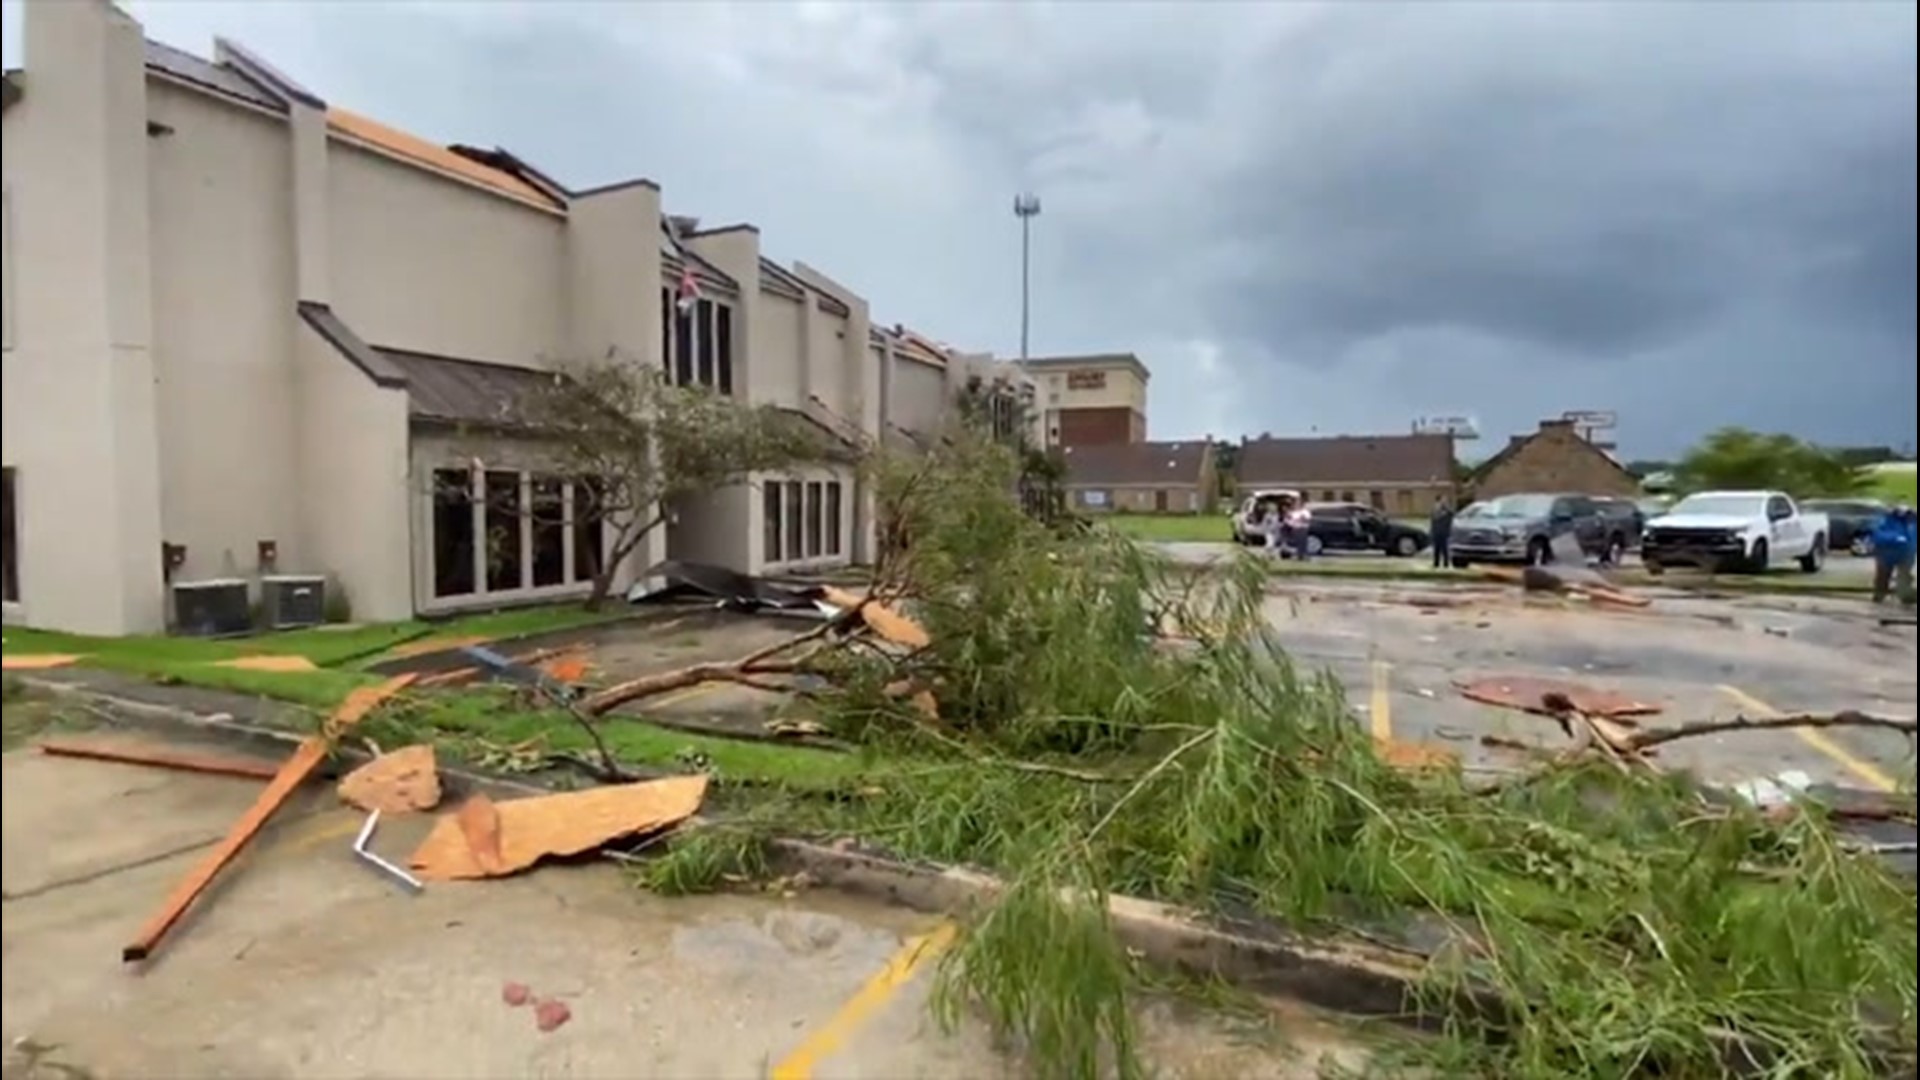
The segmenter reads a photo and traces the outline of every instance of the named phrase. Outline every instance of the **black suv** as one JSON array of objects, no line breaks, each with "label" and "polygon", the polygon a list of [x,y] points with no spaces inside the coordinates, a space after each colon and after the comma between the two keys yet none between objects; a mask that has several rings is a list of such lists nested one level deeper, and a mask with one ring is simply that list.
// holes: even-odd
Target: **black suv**
[{"label": "black suv", "polygon": [[1430,538],[1425,530],[1391,521],[1373,507],[1350,503],[1309,503],[1307,508],[1311,515],[1308,542],[1310,555],[1317,555],[1324,551],[1373,551],[1402,556],[1414,556],[1429,546]]}]

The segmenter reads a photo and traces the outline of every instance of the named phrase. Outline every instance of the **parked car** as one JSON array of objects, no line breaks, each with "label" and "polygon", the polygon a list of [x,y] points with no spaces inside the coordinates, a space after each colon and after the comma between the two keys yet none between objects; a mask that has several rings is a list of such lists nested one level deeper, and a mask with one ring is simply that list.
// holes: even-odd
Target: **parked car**
[{"label": "parked car", "polygon": [[1507,495],[1472,503],[1455,517],[1450,547],[1452,564],[1464,567],[1476,562],[1522,562],[1532,566],[1555,562],[1556,551],[1575,546],[1582,554],[1616,557],[1625,548],[1613,521],[1586,495],[1557,493],[1528,493]]},{"label": "parked car", "polygon": [[1374,551],[1406,557],[1415,555],[1429,547],[1430,537],[1426,530],[1392,521],[1379,511],[1369,506],[1353,503],[1309,503],[1307,508],[1311,514],[1307,546],[1309,556],[1317,556],[1324,552],[1343,552]]},{"label": "parked car", "polygon": [[1717,571],[1732,570],[1761,573],[1778,560],[1795,559],[1806,573],[1816,572],[1823,566],[1829,545],[1830,526],[1826,513],[1801,509],[1786,493],[1775,491],[1723,491],[1697,493],[1680,500],[1668,513],[1649,521],[1642,548],[1642,561],[1650,573],[1659,573],[1668,565],[1697,566]]},{"label": "parked car", "polygon": [[1636,500],[1618,497],[1596,497],[1593,501],[1601,513],[1610,523],[1601,557],[1607,561],[1617,564],[1619,555],[1639,549],[1648,515]]},{"label": "parked car", "polygon": [[1283,497],[1299,501],[1303,498],[1300,492],[1288,489],[1266,489],[1253,491],[1243,498],[1237,508],[1230,512],[1231,533],[1235,543],[1245,545],[1264,545],[1266,539],[1258,527],[1259,522],[1268,510],[1275,508]]},{"label": "parked car", "polygon": [[1875,524],[1887,511],[1887,505],[1876,500],[1860,499],[1847,500],[1824,499],[1807,501],[1800,504],[1803,511],[1815,511],[1827,514],[1829,525],[1828,543],[1831,551],[1847,551],[1862,557],[1871,555],[1873,550],[1872,533]]}]

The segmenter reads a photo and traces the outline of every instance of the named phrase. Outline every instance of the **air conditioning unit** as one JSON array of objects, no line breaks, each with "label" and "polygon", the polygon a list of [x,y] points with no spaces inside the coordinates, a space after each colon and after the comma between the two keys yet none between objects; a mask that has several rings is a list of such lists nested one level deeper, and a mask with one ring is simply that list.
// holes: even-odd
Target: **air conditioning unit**
[{"label": "air conditioning unit", "polygon": [[262,619],[266,627],[277,630],[316,626],[322,623],[325,617],[325,578],[317,575],[266,575],[261,578]]},{"label": "air conditioning unit", "polygon": [[174,632],[185,636],[208,637],[242,635],[252,631],[248,583],[243,578],[174,582],[171,587],[174,615]]}]

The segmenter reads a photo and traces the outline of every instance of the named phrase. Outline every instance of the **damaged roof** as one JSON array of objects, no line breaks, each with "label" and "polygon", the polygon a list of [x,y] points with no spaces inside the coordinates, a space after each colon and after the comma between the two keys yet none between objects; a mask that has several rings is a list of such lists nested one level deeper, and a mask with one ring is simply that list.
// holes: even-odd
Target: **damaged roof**
[{"label": "damaged roof", "polygon": [[1083,445],[1063,447],[1062,454],[1067,467],[1069,486],[1180,486],[1200,484],[1210,456],[1211,445],[1202,439],[1179,442],[1149,442]]},{"label": "damaged roof", "polygon": [[1263,438],[1244,441],[1238,451],[1236,473],[1241,485],[1400,484],[1451,483],[1454,459],[1452,438],[1444,435],[1384,435],[1298,438]]},{"label": "damaged roof", "polygon": [[373,347],[375,352],[405,379],[410,415],[413,419],[440,423],[485,426],[512,426],[517,423],[515,405],[561,376],[549,371],[440,356],[390,348]]},{"label": "damaged roof", "polygon": [[422,138],[345,109],[329,107],[326,114],[329,131],[430,170],[447,174],[523,201],[549,209],[565,210],[564,201],[506,171],[489,166]]},{"label": "damaged roof", "polygon": [[208,60],[176,47],[149,39],[144,41],[145,63],[148,69],[195,85],[203,89],[261,108],[280,113],[288,112],[287,102],[233,67]]}]

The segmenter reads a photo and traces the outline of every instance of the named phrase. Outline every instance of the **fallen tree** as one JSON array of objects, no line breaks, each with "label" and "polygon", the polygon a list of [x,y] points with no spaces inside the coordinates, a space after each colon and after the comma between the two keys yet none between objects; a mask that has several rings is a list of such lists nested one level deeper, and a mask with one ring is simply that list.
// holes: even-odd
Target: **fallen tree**
[{"label": "fallen tree", "polygon": [[[1391,937],[1414,925],[1442,931],[1417,1008],[1448,1034],[1420,1051],[1453,1074],[1512,1077],[1709,1076],[1732,1072],[1729,1046],[1758,1069],[1861,1078],[1911,1066],[1915,1041],[1914,886],[1840,840],[1818,803],[1784,817],[1714,797],[1691,778],[1655,766],[1650,752],[1674,740],[1745,728],[1854,724],[1913,733],[1912,721],[1852,714],[1629,731],[1547,701],[1571,737],[1566,751],[1513,781],[1477,787],[1450,768],[1398,769],[1354,720],[1337,683],[1293,667],[1267,628],[1264,568],[1246,561],[1196,583],[1131,544],[1098,532],[1068,538],[1030,519],[1009,496],[1018,466],[1008,453],[960,433],[913,463],[882,465],[879,480],[912,543],[869,593],[909,611],[926,633],[923,646],[877,640],[857,611],[756,657],[603,692],[598,701],[634,702],[682,680],[806,672],[821,682],[812,699],[822,726],[873,753],[857,789],[831,799],[770,795],[742,826],[698,830],[658,862],[660,880],[717,882],[714,837],[738,860],[752,861],[753,835],[773,829],[858,838],[908,856],[989,867],[1009,883],[942,963],[934,1007],[945,1019],[978,1008],[1025,1047],[1039,1076],[1140,1075],[1130,1000],[1140,980],[1107,921],[1105,894],[1125,894],[1291,925]],[[1490,995],[1503,1006],[1497,1019],[1456,1010],[1458,1001]]]}]

